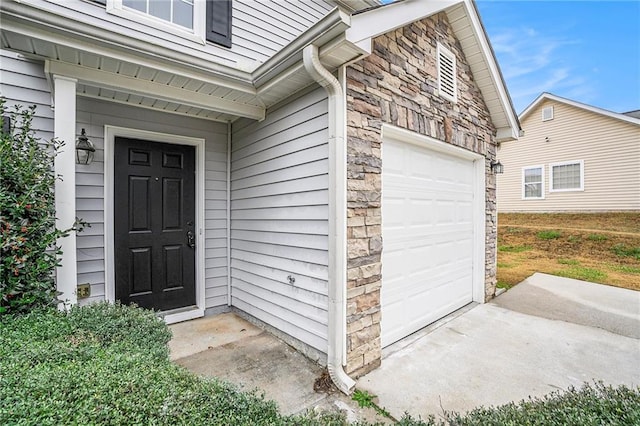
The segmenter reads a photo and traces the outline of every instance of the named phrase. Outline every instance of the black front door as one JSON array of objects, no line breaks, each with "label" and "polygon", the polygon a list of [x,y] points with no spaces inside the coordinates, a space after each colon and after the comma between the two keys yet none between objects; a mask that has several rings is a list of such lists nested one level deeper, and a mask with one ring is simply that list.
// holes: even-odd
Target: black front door
[{"label": "black front door", "polygon": [[116,298],[124,303],[135,303],[139,306],[163,311],[195,305],[195,150],[193,146],[177,145],[117,137],[115,141],[114,221]]}]

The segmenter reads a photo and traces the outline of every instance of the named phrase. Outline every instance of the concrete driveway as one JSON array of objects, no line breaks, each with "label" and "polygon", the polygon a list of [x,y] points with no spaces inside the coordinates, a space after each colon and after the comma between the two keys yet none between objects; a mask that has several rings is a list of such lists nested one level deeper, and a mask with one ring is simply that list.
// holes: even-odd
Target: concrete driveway
[{"label": "concrete driveway", "polygon": [[[600,380],[608,384],[640,386],[640,292],[541,274],[537,274],[485,305],[473,304],[384,350],[382,367],[357,380],[357,388],[378,396],[377,402],[398,419],[406,412],[414,416],[440,415],[443,410],[464,412],[479,406],[498,405],[580,385],[585,381]],[[284,412],[293,413],[316,407],[344,410],[350,420],[382,420],[370,409],[360,409],[347,396],[314,392],[313,385],[323,369],[278,339],[231,313],[171,326],[175,336],[170,345],[173,358],[180,364],[201,375],[221,377],[250,389],[256,387],[264,391],[266,398],[275,400]]]},{"label": "concrete driveway", "polygon": [[640,292],[639,292],[537,273],[490,303],[476,306],[387,349],[381,367],[358,380],[357,387],[378,395],[380,405],[385,407],[398,419],[405,411],[415,416],[440,415],[443,410],[465,412],[481,405],[493,406],[565,389],[572,385],[578,387],[585,381],[602,380],[605,384],[640,386]]}]

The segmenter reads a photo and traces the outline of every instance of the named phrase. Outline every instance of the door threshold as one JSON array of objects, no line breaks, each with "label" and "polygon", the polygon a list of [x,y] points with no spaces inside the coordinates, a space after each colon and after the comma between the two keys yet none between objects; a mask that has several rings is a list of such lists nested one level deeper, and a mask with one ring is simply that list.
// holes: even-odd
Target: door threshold
[{"label": "door threshold", "polygon": [[162,311],[157,314],[161,318],[168,324],[172,324],[189,320],[202,317],[204,316],[204,309],[198,307],[198,306],[193,305],[187,307],[172,309],[174,310]]}]

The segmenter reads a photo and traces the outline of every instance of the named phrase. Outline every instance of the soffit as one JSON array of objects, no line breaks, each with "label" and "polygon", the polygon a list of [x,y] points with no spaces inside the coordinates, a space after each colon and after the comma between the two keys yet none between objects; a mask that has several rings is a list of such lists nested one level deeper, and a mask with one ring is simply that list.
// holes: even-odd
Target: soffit
[{"label": "soffit", "polygon": [[18,12],[8,13],[3,9],[1,17],[3,22],[0,42],[2,47],[45,62],[47,73],[64,75],[78,79],[78,95],[148,108],[210,120],[229,121],[244,117],[260,120],[264,117],[266,109],[314,82],[304,69],[302,62],[302,49],[312,42],[320,47],[320,58],[330,71],[361,54],[360,50],[344,40],[344,31],[348,26],[349,16],[337,8],[252,73],[231,69],[220,69],[220,64],[212,64],[211,70],[196,64],[185,64],[166,57],[123,47],[105,40],[93,40],[82,34],[74,33],[23,17]]}]

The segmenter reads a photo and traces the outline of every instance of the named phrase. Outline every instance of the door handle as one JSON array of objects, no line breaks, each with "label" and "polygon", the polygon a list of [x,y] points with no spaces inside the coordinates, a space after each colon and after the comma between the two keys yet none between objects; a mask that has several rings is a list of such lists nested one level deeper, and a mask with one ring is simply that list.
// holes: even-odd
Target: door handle
[{"label": "door handle", "polygon": [[187,232],[187,245],[191,248],[195,248],[195,236],[193,232],[191,230]]}]

